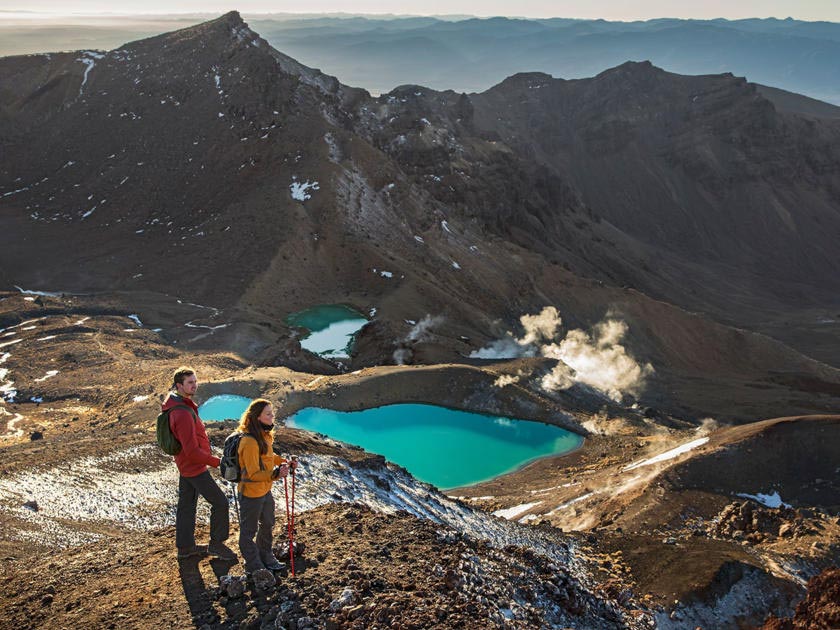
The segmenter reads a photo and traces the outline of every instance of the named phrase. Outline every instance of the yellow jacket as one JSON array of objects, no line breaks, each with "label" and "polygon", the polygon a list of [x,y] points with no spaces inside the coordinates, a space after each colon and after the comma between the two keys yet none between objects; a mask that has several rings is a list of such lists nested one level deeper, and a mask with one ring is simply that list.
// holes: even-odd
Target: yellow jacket
[{"label": "yellow jacket", "polygon": [[[270,447],[266,454],[260,456],[258,443],[254,437],[244,433],[238,444],[238,456],[241,473],[241,480],[238,486],[238,490],[244,497],[255,498],[262,497],[271,490],[272,481],[271,476],[274,467],[286,463],[286,459],[274,453]],[[273,433],[269,437],[269,446],[273,441]],[[260,468],[260,459],[263,463]]]}]

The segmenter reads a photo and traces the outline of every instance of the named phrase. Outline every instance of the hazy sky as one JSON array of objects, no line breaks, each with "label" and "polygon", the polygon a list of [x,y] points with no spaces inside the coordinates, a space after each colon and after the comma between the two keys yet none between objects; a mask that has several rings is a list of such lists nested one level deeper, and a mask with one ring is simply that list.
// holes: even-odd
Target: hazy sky
[{"label": "hazy sky", "polygon": [[287,12],[292,13],[338,12],[353,13],[392,13],[422,15],[437,14],[503,15],[508,16],[602,18],[612,20],[627,20],[663,17],[695,18],[792,17],[804,20],[840,21],[840,0],[698,0],[691,2],[672,0],[594,0],[584,3],[579,0],[461,0],[412,0],[401,2],[390,0],[309,0],[305,3],[288,0],[146,0],[141,3],[125,0],[0,0],[0,11],[42,11],[61,14],[76,13],[222,13],[235,9],[243,13]]}]

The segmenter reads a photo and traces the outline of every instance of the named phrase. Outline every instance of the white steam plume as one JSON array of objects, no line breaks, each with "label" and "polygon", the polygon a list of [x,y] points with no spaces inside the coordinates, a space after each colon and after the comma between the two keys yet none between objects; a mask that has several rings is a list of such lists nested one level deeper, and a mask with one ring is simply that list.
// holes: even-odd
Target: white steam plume
[{"label": "white steam plume", "polygon": [[432,316],[428,314],[414,325],[406,336],[398,342],[398,348],[394,351],[393,356],[394,362],[398,365],[403,365],[409,362],[413,356],[413,345],[420,341],[425,341],[429,336],[429,332],[432,327],[440,325],[445,319],[440,316]]},{"label": "white steam plume", "polygon": [[542,384],[545,389],[562,389],[569,378],[591,386],[605,393],[614,400],[620,400],[624,393],[638,395],[646,377],[654,371],[649,364],[641,365],[627,353],[626,349],[620,343],[629,328],[624,322],[613,319],[608,319],[596,325],[592,336],[579,329],[570,331],[559,344],[551,344],[542,348],[543,356],[559,359],[561,363],[549,374],[544,377]]},{"label": "white steam plume", "polygon": [[539,355],[559,360],[553,370],[542,378],[540,384],[543,389],[551,391],[566,389],[577,383],[583,383],[601,391],[614,400],[620,400],[624,393],[639,395],[646,377],[654,372],[650,364],[641,365],[628,354],[621,342],[628,330],[626,323],[610,316],[595,326],[591,335],[580,329],[569,330],[561,341],[557,340],[562,321],[556,308],[548,305],[537,315],[524,315],[519,318],[525,332],[520,339],[510,334],[471,354],[475,358],[511,358]]},{"label": "white steam plume", "polygon": [[532,346],[527,346],[523,347],[515,337],[509,335],[493,342],[487,346],[478,350],[474,351],[469,355],[471,358],[488,359],[509,359],[523,357],[532,357],[537,355],[537,348]]},{"label": "white steam plume", "polygon": [[443,317],[439,316],[432,316],[428,314],[410,330],[404,341],[413,342],[422,341],[426,339],[428,331],[434,326],[440,325],[443,321]]},{"label": "white steam plume", "polygon": [[497,379],[494,382],[494,387],[501,388],[518,383],[525,374],[521,371],[515,375],[511,374],[505,374],[499,375]]}]

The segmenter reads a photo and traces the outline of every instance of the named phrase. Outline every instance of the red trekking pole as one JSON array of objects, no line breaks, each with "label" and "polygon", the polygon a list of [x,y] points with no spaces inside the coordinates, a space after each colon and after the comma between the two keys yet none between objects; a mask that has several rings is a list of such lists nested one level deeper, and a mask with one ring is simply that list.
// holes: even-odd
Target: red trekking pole
[{"label": "red trekking pole", "polygon": [[[286,503],[287,529],[289,544],[289,552],[291,575],[293,578],[295,575],[294,560],[294,507],[295,485],[295,468],[293,465],[290,469],[292,479],[291,484],[291,510],[290,507],[287,478],[284,478],[284,488]],[[296,463],[293,459],[293,464]]]}]

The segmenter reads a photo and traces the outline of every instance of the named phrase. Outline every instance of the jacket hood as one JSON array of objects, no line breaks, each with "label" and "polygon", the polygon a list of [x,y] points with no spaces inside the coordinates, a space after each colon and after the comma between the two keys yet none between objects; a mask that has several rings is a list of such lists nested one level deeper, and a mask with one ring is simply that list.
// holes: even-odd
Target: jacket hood
[{"label": "jacket hood", "polygon": [[164,401],[162,405],[162,411],[166,411],[177,405],[187,405],[193,408],[197,413],[198,407],[193,400],[181,397],[173,393],[169,393]]}]

